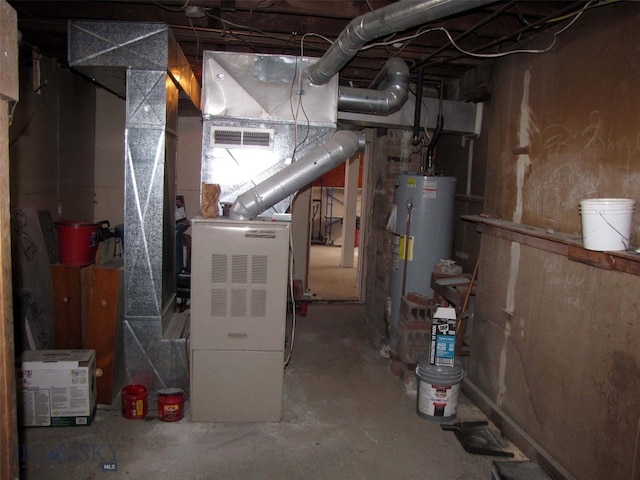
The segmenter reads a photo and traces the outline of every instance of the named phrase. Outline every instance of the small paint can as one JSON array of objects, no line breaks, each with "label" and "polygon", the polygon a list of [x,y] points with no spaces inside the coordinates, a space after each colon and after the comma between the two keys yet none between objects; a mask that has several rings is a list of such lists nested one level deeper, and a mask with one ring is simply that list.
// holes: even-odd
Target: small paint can
[{"label": "small paint can", "polygon": [[124,386],[121,392],[122,404],[122,414],[125,418],[132,419],[137,419],[144,418],[147,414],[147,389],[144,385],[134,384]]},{"label": "small paint can", "polygon": [[182,389],[178,388],[166,388],[158,391],[157,403],[158,418],[163,421],[168,422],[180,421],[184,416],[184,393]]}]

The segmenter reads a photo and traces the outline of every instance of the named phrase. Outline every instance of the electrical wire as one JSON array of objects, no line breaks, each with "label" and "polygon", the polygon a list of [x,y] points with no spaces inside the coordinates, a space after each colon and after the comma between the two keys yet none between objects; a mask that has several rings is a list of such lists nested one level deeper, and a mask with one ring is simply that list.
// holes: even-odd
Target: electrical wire
[{"label": "electrical wire", "polygon": [[282,40],[282,37],[277,35],[271,34],[255,28],[245,25],[238,24],[224,19],[205,10],[205,14],[210,17],[215,19],[222,23],[222,24],[231,26],[239,29],[248,31],[258,33],[266,38],[270,38],[278,40]]},{"label": "electrical wire", "polygon": [[[299,69],[298,62],[298,56],[296,58],[294,78],[292,79],[289,100],[292,117],[294,121],[294,147],[291,156],[291,160],[295,161],[297,149],[305,142],[308,137],[310,126],[310,122],[302,103],[302,75],[297,73]],[[298,118],[301,108],[305,116],[307,129],[306,130],[305,137],[298,143],[298,129],[299,125]],[[293,100],[296,95],[296,78],[298,82],[297,90],[298,94],[298,100],[296,108],[294,112]],[[302,61],[302,57],[300,57],[300,61]]]},{"label": "electrical wire", "polygon": [[304,45],[304,41],[306,37],[317,37],[323,40],[324,40],[332,46],[334,42],[325,36],[322,35],[317,33],[310,32],[303,35],[301,39],[301,56],[303,55]]},{"label": "electrical wire", "polygon": [[467,51],[458,46],[448,31],[442,27],[433,29],[443,31],[448,38],[452,46],[463,54],[477,58],[496,58],[503,57],[508,55],[524,53],[527,54],[536,54],[545,53],[551,50],[555,46],[558,36],[563,33],[575,23],[591,4],[597,0],[592,0],[586,3],[584,7],[574,15],[573,19],[565,26],[553,34],[553,39],[550,45],[543,49],[521,49],[511,50],[504,52],[488,54],[475,53]]},{"label": "electrical wire", "polygon": [[[477,53],[466,50],[459,46],[449,31],[443,27],[438,27],[421,29],[414,34],[399,38],[395,38],[395,33],[387,37],[384,41],[371,43],[360,48],[359,51],[364,51],[378,47],[387,47],[391,45],[403,44],[401,48],[391,53],[397,56],[414,40],[420,36],[438,31],[443,32],[452,46],[462,54],[477,58],[496,58],[514,54],[533,54],[546,53],[554,47],[558,36],[572,26],[586,10],[617,2],[621,0],[591,0],[578,10],[546,21],[546,25],[556,23],[572,18],[569,24],[553,34],[553,42],[545,49],[518,49],[495,53]],[[285,42],[283,50],[291,39],[291,35],[285,39],[278,35],[269,33],[253,27],[232,22],[210,12],[210,8],[202,8],[206,15],[219,21],[222,26],[221,34],[224,35],[228,31],[233,37],[246,44],[255,52],[260,52],[253,44],[253,34],[257,33],[265,37]],[[159,2],[153,2],[157,7],[174,12],[183,11],[190,5],[190,0],[186,0],[180,8],[171,8]],[[249,41],[243,39],[226,28],[228,25],[251,33]],[[333,45],[333,41],[322,35],[312,32],[304,34],[303,38],[307,36],[315,36]],[[250,20],[255,9],[267,0],[260,0],[250,11]],[[374,11],[368,0],[365,0],[369,10]],[[191,25],[195,33],[196,29]],[[204,29],[210,31],[212,29]]]},{"label": "electrical wire", "polygon": [[293,250],[293,241],[291,228],[289,228],[289,250],[290,254],[289,269],[289,293],[291,300],[292,317],[291,338],[289,352],[284,363],[285,369],[291,361],[294,346],[296,325],[296,308],[294,294],[294,282],[293,277],[294,273]]},{"label": "electrical wire", "polygon": [[[303,93],[302,75],[297,72],[303,68],[298,66],[298,57],[296,57],[296,65],[294,78],[292,81],[290,99],[290,105],[292,114],[294,121],[294,149],[291,156],[293,162],[295,160],[295,156],[299,147],[305,143],[310,132],[310,120],[304,106],[303,99]],[[300,62],[303,62],[304,58],[304,42],[306,37],[311,36],[316,36],[332,44],[331,40],[321,35],[313,33],[309,33],[302,36],[300,42]],[[298,142],[298,129],[299,123],[298,118],[301,109],[305,119],[306,130],[304,138]],[[293,107],[293,100],[295,92],[295,88],[296,78],[298,82],[297,92],[298,96],[298,100],[295,113]]]},{"label": "electrical wire", "polygon": [[199,59],[200,55],[200,46],[199,37],[198,33],[193,24],[192,19],[193,18],[189,17],[189,22],[192,29],[195,35],[196,39],[196,64],[200,63]]},{"label": "electrical wire", "polygon": [[571,21],[564,27],[553,34],[553,41],[547,48],[534,50],[524,49],[510,50],[505,52],[486,54],[477,53],[468,51],[460,47],[453,38],[449,31],[443,27],[424,28],[419,29],[416,33],[408,36],[396,39],[368,44],[360,49],[362,51],[377,47],[403,43],[403,47],[396,53],[396,55],[406,48],[409,42],[425,34],[439,31],[445,33],[451,45],[460,52],[466,55],[478,58],[495,58],[502,57],[513,54],[524,53],[534,54],[545,53],[551,50],[555,45],[558,36],[563,33],[575,23],[586,10],[592,8],[619,1],[620,0],[610,0],[596,4],[597,0],[590,0],[579,10],[567,15],[549,20],[548,23],[555,23],[573,17]]}]

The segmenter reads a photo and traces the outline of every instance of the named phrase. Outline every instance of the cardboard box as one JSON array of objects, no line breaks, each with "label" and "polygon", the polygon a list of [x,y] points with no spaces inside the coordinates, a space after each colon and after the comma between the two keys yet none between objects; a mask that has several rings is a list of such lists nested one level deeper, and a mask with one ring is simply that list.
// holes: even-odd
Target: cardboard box
[{"label": "cardboard box", "polygon": [[455,358],[456,333],[457,319],[456,312],[454,307],[443,307],[439,306],[436,310],[432,322],[432,327],[430,357],[430,364],[440,366],[454,366]]},{"label": "cardboard box", "polygon": [[95,417],[96,403],[95,350],[28,350],[19,357],[17,364],[18,404],[18,418],[20,426],[65,426],[90,425]]}]

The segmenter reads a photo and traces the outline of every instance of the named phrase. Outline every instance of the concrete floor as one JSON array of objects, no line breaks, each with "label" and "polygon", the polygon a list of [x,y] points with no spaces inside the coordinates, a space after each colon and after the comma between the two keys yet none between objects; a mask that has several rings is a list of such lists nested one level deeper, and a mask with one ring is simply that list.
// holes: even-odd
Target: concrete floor
[{"label": "concrete floor", "polygon": [[358,300],[357,288],[358,260],[358,248],[354,253],[354,267],[341,267],[341,247],[330,245],[311,245],[310,249],[309,266],[308,289],[314,294],[314,299],[319,300],[333,301],[338,300],[344,301],[351,300]]},{"label": "concrete floor", "polygon": [[[21,430],[21,453],[24,479],[163,479],[371,479],[490,480],[494,458],[465,452],[452,432],[441,431],[439,422],[417,416],[415,385],[391,374],[389,360],[380,355],[380,342],[364,323],[364,307],[358,304],[312,303],[305,317],[298,317],[293,356],[285,372],[283,420],[279,423],[217,424],[190,423],[187,401],[185,418],[181,422],[169,423],[157,420],[154,400],[149,400],[149,416],[143,420],[131,420],[121,417],[119,398],[110,406],[100,406],[94,424],[84,427],[31,428]],[[484,419],[483,415],[463,397],[459,399],[457,421]],[[118,471],[104,473],[102,463],[115,465]]]}]

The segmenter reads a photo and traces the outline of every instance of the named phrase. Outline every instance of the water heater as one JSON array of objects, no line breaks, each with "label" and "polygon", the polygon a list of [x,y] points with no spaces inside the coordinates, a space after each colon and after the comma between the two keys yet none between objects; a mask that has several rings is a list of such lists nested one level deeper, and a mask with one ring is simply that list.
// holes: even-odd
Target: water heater
[{"label": "water heater", "polygon": [[390,310],[389,314],[391,329],[390,348],[395,351],[397,339],[396,335],[401,299],[406,293],[415,292],[431,297],[434,293],[430,287],[430,278],[435,265],[442,259],[449,259],[451,254],[454,223],[454,206],[456,179],[452,177],[444,177],[403,174],[399,176],[395,197],[395,222],[391,219],[391,227],[394,234],[393,241],[393,252],[390,287]]}]

